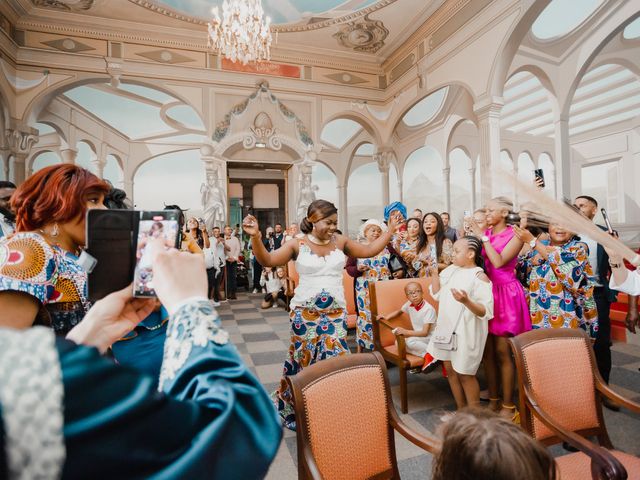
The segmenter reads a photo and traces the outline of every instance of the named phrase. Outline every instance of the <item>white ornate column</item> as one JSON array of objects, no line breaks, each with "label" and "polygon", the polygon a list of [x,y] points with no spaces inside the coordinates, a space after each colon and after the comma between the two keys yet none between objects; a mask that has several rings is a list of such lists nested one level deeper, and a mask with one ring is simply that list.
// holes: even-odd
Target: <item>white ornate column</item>
[{"label": "white ornate column", "polygon": [[217,154],[211,145],[205,144],[200,148],[201,158],[205,166],[205,180],[200,189],[203,215],[207,228],[210,229],[216,226],[222,227],[228,223],[228,215],[227,172],[226,161]]},{"label": "white ornate column", "polygon": [[556,178],[556,198],[561,199],[566,197],[572,200],[571,195],[571,152],[569,140],[569,115],[561,115],[554,121],[555,133],[554,141],[555,143],[555,158],[554,158]]},{"label": "white ornate column", "polygon": [[337,185],[338,199],[338,218],[339,228],[343,233],[344,235],[348,235],[348,211],[347,204],[348,200],[347,193],[347,185]]},{"label": "white ornate column", "polygon": [[493,197],[492,179],[492,174],[495,170],[494,166],[499,165],[500,151],[500,126],[499,122],[501,110],[503,106],[503,99],[499,97],[488,97],[478,101],[474,105],[474,111],[477,117],[479,128],[480,158],[481,196],[481,202],[485,204]]},{"label": "white ornate column", "polygon": [[451,209],[450,174],[450,168],[448,167],[442,169],[443,181],[445,196],[445,211],[449,213]]},{"label": "white ornate column", "polygon": [[14,160],[13,177],[11,180],[17,185],[21,184],[26,179],[26,159],[32,147],[38,140],[38,131],[25,125],[15,125],[10,128],[5,130],[5,136],[10,153]]},{"label": "white ornate column", "polygon": [[97,175],[100,178],[104,178],[104,169],[106,165],[107,161],[107,152],[105,144],[100,144],[99,150],[97,154],[92,154],[90,161],[92,166],[93,173]]},{"label": "white ornate column", "polygon": [[381,174],[381,179],[383,203],[384,207],[390,203],[390,196],[389,173],[391,161],[394,154],[393,149],[389,148],[385,148],[379,150],[373,157],[374,161],[377,163],[378,169]]},{"label": "white ornate column", "polygon": [[399,173],[398,172],[397,189],[398,187],[399,197],[399,201],[403,203],[403,183],[402,178],[401,178]]},{"label": "white ornate column", "polygon": [[67,148],[62,148],[59,150],[59,154],[62,160],[62,163],[69,164],[75,164],[77,157],[78,153],[78,149],[69,147]]},{"label": "white ornate column", "polygon": [[471,202],[471,210],[472,212],[476,210],[477,206],[476,205],[476,175],[475,177],[476,171],[476,169],[477,168],[473,167],[469,169],[470,180]]}]

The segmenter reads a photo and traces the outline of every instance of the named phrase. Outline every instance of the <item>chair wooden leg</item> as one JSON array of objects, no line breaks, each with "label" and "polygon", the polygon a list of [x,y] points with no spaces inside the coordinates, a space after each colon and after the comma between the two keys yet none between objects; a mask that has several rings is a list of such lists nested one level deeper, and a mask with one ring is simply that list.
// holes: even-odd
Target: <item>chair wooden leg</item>
[{"label": "chair wooden leg", "polygon": [[400,387],[401,397],[401,410],[403,414],[407,414],[408,412],[407,376],[407,370],[401,366],[399,366]]}]

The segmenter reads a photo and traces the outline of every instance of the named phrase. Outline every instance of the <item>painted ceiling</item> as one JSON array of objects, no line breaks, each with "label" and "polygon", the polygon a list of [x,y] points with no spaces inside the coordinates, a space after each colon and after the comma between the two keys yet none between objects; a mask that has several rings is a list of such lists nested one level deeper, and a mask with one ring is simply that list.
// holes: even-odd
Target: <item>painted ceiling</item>
[{"label": "painted ceiling", "polygon": [[[327,19],[347,15],[373,4],[379,0],[262,0],[265,15],[270,16],[273,24],[286,24],[312,21],[316,19]],[[205,20],[210,20],[212,7],[217,6],[221,7],[223,0],[156,0],[156,3],[161,4],[185,14]]]}]

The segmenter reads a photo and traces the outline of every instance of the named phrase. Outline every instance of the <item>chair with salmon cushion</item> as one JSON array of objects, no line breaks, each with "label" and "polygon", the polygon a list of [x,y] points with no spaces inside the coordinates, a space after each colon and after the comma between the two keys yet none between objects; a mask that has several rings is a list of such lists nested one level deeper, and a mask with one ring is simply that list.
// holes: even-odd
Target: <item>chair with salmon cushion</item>
[{"label": "chair with salmon cushion", "polygon": [[412,329],[411,321],[405,313],[390,321],[377,319],[379,315],[386,315],[401,308],[407,300],[404,290],[407,283],[418,282],[423,287],[424,299],[437,309],[437,303],[431,296],[429,292],[430,279],[426,278],[418,279],[398,279],[371,283],[369,287],[370,295],[370,303],[375,350],[380,352],[386,360],[396,365],[399,369],[401,400],[401,413],[408,413],[407,382],[407,370],[423,366],[424,358],[407,353],[404,336],[393,334],[393,329],[400,327],[407,329]]},{"label": "chair with salmon cushion", "polygon": [[[298,479],[322,479],[329,480],[356,479],[400,479],[396,455],[394,430],[411,442],[424,450],[433,454],[440,450],[440,441],[414,432],[401,420],[393,405],[385,362],[378,352],[333,357],[311,365],[294,376],[286,377],[292,391],[297,430]],[[351,399],[356,399],[358,408],[347,408]]]},{"label": "chair with salmon cushion", "polygon": [[[640,478],[640,458],[613,449],[604,421],[601,398],[605,397],[634,412],[640,413],[640,405],[623,397],[609,388],[604,382],[597,369],[594,353],[588,335],[582,329],[534,329],[510,339],[518,373],[519,409],[522,427],[533,437],[546,446],[566,442],[580,451],[555,458],[560,478],[564,480]],[[597,437],[598,444],[592,443],[587,437]]]}]

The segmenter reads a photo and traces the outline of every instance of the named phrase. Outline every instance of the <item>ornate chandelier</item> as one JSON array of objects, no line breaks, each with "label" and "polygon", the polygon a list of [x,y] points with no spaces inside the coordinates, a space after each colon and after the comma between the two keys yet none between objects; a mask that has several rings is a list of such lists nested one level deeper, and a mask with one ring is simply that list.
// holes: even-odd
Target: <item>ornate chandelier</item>
[{"label": "ornate chandelier", "polygon": [[222,18],[220,18],[217,6],[212,9],[213,19],[208,25],[208,46],[233,62],[240,61],[246,66],[247,62],[269,60],[272,37],[270,29],[270,16],[263,21],[264,12],[260,0],[224,0],[222,7]]}]

